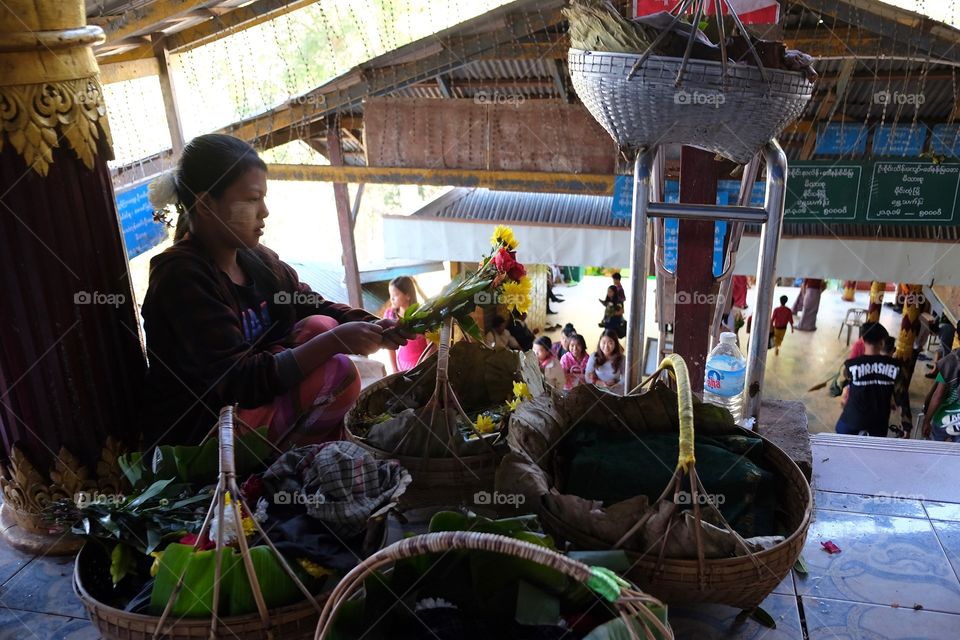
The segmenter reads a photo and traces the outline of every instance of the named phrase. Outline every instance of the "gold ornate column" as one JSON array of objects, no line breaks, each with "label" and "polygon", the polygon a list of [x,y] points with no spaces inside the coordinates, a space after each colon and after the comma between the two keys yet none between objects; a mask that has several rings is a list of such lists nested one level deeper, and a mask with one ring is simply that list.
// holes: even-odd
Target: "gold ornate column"
[{"label": "gold ornate column", "polygon": [[104,39],[100,27],[86,26],[83,0],[7,0],[0,4],[0,303],[0,429],[2,460],[0,527],[7,542],[30,551],[69,551],[77,541],[49,536],[39,514],[49,501],[84,491],[118,492],[120,480],[115,458],[122,439],[136,438],[134,411],[145,368],[135,308],[107,160],[112,158],[110,134],[96,60],[90,47]]},{"label": "gold ornate column", "polygon": [[867,321],[872,322],[879,322],[882,309],[883,297],[885,292],[886,286],[885,282],[872,281],[870,290],[869,299],[868,314]]}]

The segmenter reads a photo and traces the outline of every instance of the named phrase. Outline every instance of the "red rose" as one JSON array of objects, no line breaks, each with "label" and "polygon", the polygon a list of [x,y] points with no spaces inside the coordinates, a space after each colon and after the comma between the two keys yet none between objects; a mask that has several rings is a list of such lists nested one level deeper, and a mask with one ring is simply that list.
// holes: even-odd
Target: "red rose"
[{"label": "red rose", "polygon": [[501,248],[494,257],[493,261],[497,269],[501,273],[508,273],[517,263],[515,259],[514,254],[505,248]]},{"label": "red rose", "polygon": [[516,261],[511,268],[507,272],[508,277],[517,282],[519,282],[526,274],[524,265]]},{"label": "red rose", "polygon": [[206,551],[215,548],[216,544],[205,535],[200,540],[199,545],[197,545],[197,534],[191,534],[184,535],[179,541],[179,543],[185,545],[197,546],[199,551]]}]

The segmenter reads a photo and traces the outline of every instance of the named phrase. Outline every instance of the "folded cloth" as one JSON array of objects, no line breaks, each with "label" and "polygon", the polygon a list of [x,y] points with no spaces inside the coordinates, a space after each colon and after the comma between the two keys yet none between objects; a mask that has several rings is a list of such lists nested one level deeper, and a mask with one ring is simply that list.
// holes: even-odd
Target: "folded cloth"
[{"label": "folded cloth", "polygon": [[275,504],[292,506],[303,505],[308,515],[321,521],[336,535],[350,538],[366,529],[368,519],[379,510],[397,500],[412,480],[410,474],[398,462],[391,460],[377,460],[368,451],[354,443],[346,441],[334,441],[321,444],[298,447],[283,454],[264,474],[263,481],[268,490],[267,495]]}]

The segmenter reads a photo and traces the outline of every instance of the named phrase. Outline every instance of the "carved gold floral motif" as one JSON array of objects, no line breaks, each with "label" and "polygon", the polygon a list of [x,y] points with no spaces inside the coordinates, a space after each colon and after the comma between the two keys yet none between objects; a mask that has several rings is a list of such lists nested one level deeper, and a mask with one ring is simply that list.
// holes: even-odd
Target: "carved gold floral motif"
[{"label": "carved gold floral motif", "polygon": [[53,160],[53,149],[60,147],[64,138],[69,146],[88,169],[93,168],[101,133],[109,148],[112,142],[101,85],[96,77],[25,85],[0,86],[0,151],[2,151],[6,140],[22,155],[26,164],[45,177]]}]

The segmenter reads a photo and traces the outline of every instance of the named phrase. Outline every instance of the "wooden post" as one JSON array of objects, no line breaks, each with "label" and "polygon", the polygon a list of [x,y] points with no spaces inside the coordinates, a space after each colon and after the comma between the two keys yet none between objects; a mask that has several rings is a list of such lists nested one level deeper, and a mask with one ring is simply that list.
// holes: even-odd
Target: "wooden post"
[{"label": "wooden post", "polygon": [[[702,392],[706,358],[709,344],[712,319],[711,294],[714,289],[713,264],[714,222],[682,220],[679,225],[679,247],[676,271],[676,319],[674,327],[674,352],[682,356],[686,362],[693,391]],[[715,205],[717,189],[719,164],[712,159],[715,154],[684,145],[681,151],[680,178],[680,202]]]},{"label": "wooden post", "polygon": [[177,105],[175,84],[170,74],[170,54],[166,47],[164,35],[160,34],[156,37],[156,57],[158,65],[158,74],[165,113],[172,144],[173,155],[178,158],[182,153],[185,143],[182,124]]},{"label": "wooden post", "polygon": [[[362,308],[362,298],[361,287],[349,197],[348,184],[336,181],[333,185],[340,237],[343,254],[343,263],[349,304],[356,308]],[[331,122],[328,129],[327,144],[330,163],[335,166],[340,166],[344,164],[339,123]]]}]

